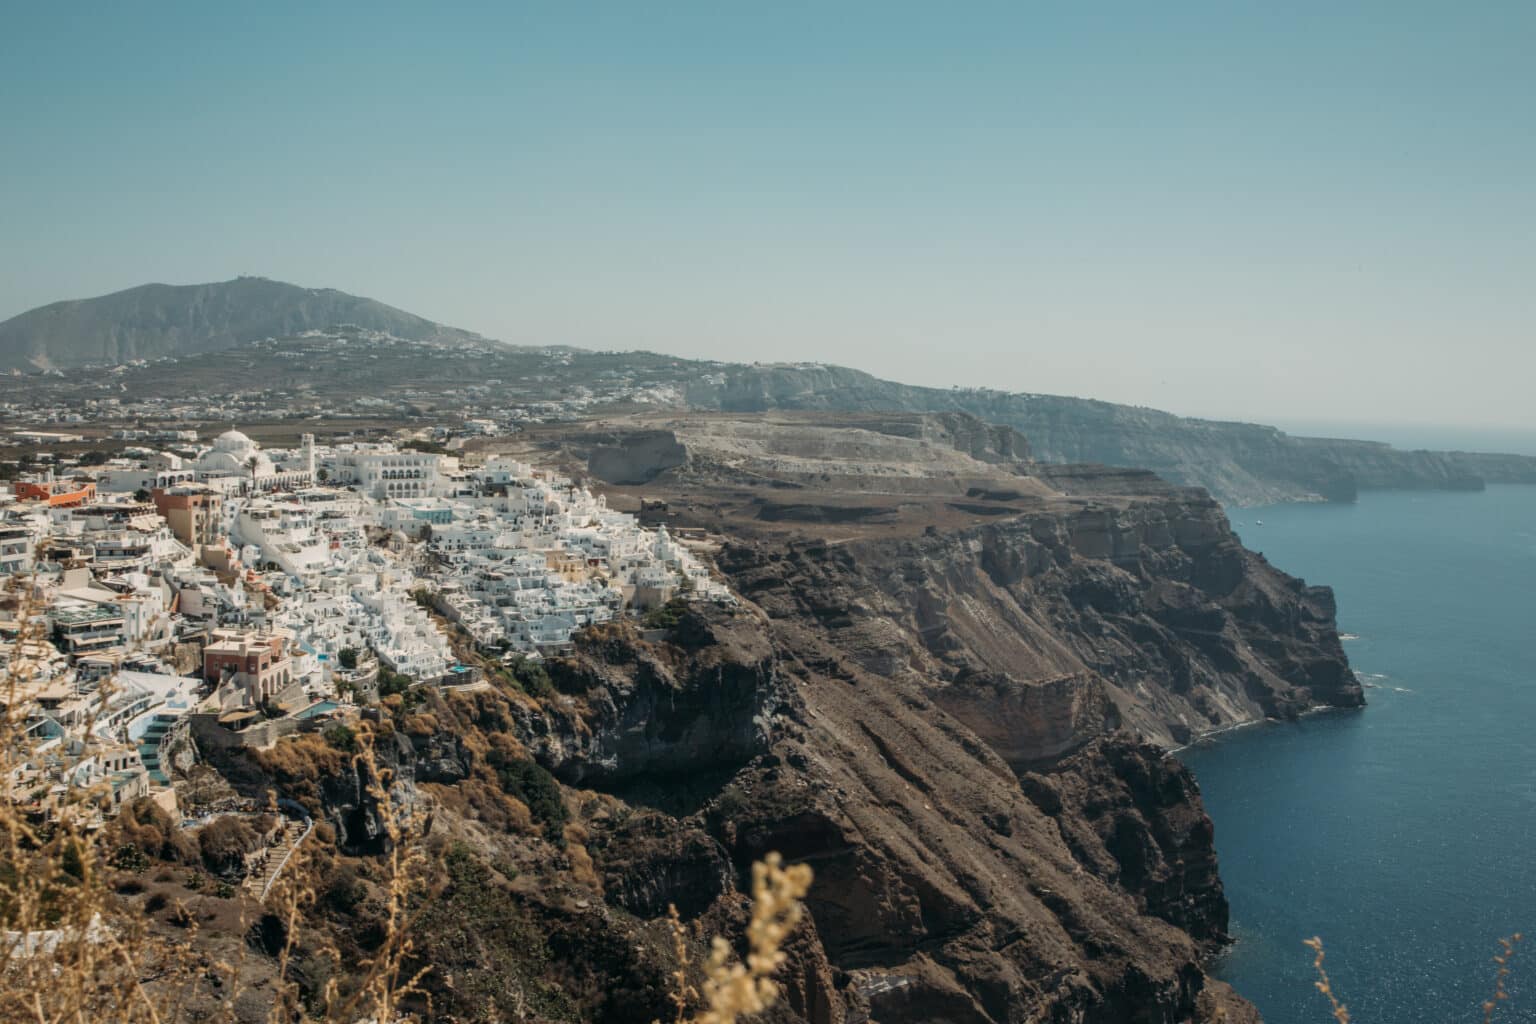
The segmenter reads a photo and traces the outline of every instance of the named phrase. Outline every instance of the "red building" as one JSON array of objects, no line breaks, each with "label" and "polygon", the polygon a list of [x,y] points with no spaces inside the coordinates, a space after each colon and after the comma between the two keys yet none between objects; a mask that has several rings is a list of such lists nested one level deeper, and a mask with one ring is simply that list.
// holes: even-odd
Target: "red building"
[{"label": "red building", "polygon": [[215,630],[211,642],[205,646],[203,673],[205,679],[217,684],[228,675],[233,677],[236,683],[245,687],[252,704],[277,696],[293,682],[292,664],[287,647],[287,636],[281,633],[261,633],[233,630]]},{"label": "red building", "polygon": [[74,480],[54,481],[19,481],[14,481],[14,493],[18,501],[41,501],[52,507],[70,507],[82,505],[95,500],[96,490],[94,483]]}]

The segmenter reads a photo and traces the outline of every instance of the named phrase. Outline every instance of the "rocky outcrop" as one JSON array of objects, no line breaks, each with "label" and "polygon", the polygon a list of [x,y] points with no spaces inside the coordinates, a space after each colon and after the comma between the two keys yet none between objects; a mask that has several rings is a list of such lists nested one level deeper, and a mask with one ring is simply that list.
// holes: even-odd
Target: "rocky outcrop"
[{"label": "rocky outcrop", "polygon": [[641,812],[609,827],[595,829],[590,852],[603,869],[603,888],[610,902],[641,918],[662,918],[674,905],[683,917],[695,919],[734,888],[734,874],[723,847],[703,829],[659,812]]},{"label": "rocky outcrop", "polygon": [[1084,868],[1132,896],[1142,911],[1166,921],[1202,942],[1225,942],[1228,912],[1214,854],[1212,822],[1203,810],[1194,776],[1177,761],[1152,746],[1122,737],[1107,738],[1040,773],[1025,774],[1022,787],[1033,803],[1056,820],[1073,855]]},{"label": "rocky outcrop", "polygon": [[[385,815],[389,812],[379,799],[376,780],[367,766],[351,758],[344,758],[335,768],[320,775],[318,784],[318,812],[334,828],[336,848],[349,855],[365,856],[387,853],[392,846]],[[418,751],[407,738],[397,733],[381,739],[376,748],[377,767],[388,774],[394,798],[402,808],[414,808],[419,798],[416,783],[418,766],[426,776],[435,760],[431,755],[418,759]],[[443,745],[452,744],[452,737],[442,737]]]},{"label": "rocky outcrop", "polygon": [[687,451],[671,431],[658,430],[636,432],[613,437],[611,443],[595,445],[588,456],[588,471],[597,478],[613,484],[641,484],[649,482],[662,472],[685,464]]},{"label": "rocky outcrop", "polygon": [[521,738],[528,750],[562,781],[578,786],[611,785],[642,777],[657,778],[736,769],[768,748],[767,712],[781,699],[783,682],[774,669],[774,650],[751,615],[724,612],[710,619],[691,613],[672,631],[673,643],[656,644],[642,641],[631,624],[620,624],[591,631],[573,657],[555,662],[551,673],[557,686],[575,699],[514,707]]}]

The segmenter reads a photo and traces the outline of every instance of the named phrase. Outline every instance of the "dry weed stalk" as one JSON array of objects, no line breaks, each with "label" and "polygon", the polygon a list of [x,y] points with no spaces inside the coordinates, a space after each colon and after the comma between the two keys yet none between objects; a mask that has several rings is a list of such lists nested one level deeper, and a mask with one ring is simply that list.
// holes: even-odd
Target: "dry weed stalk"
[{"label": "dry weed stalk", "polygon": [[1482,1004],[1483,1014],[1483,1024],[1490,1024],[1499,1003],[1509,999],[1506,984],[1510,971],[1510,962],[1523,935],[1518,932],[1507,938],[1500,939],[1501,952],[1492,959],[1498,966],[1495,978],[1495,987],[1492,996]]},{"label": "dry weed stalk", "polygon": [[670,997],[676,1009],[675,1020],[676,1024],[686,1024],[686,1012],[689,1001],[698,997],[698,990],[688,981],[688,969],[690,965],[687,943],[687,933],[675,905],[668,905],[668,919],[673,939],[674,953],[677,960],[677,967],[673,974],[674,987]]},{"label": "dry weed stalk", "polygon": [[1329,977],[1324,968],[1324,952],[1323,943],[1319,936],[1304,940],[1304,944],[1316,953],[1313,965],[1318,977],[1314,985],[1329,1001],[1332,1015],[1338,1024],[1349,1024],[1350,1017],[1346,1007],[1337,999],[1333,991]]},{"label": "dry weed stalk", "polygon": [[[160,1022],[169,1019],[197,974],[181,944],[155,939],[140,920],[125,914],[110,887],[99,825],[110,796],[110,785],[65,789],[57,796],[46,776],[29,772],[41,742],[30,736],[24,710],[39,653],[51,649],[46,639],[32,581],[12,581],[7,595],[16,603],[17,632],[0,690],[0,774],[4,789],[0,796],[0,1019],[48,1024],[84,1024],[89,1021]],[[80,731],[87,739],[76,752],[65,746],[49,753],[56,773],[65,778],[99,752],[94,729],[114,689],[110,678],[101,685]],[[145,986],[146,979],[156,982],[153,993]]]},{"label": "dry weed stalk", "polygon": [[763,861],[753,864],[753,909],[747,934],[749,949],[746,962],[733,962],[730,944],[720,936],[713,937],[701,993],[686,983],[688,965],[682,927],[674,906],[669,913],[679,960],[673,1000],[678,1009],[678,1024],[684,1024],[685,1008],[691,996],[701,994],[706,1008],[685,1024],[734,1024],[740,1017],[764,1011],[776,1002],[780,989],[772,977],[787,959],[782,947],[805,914],[801,900],[809,890],[813,871],[805,864],[784,868],[779,853],[769,853]]},{"label": "dry weed stalk", "polygon": [[[1511,971],[1510,964],[1523,935],[1519,932],[1498,941],[1502,951],[1492,958],[1497,967],[1494,990],[1490,998],[1480,1005],[1483,1012],[1482,1024],[1490,1024],[1499,1004],[1510,999],[1506,984]],[[1304,940],[1304,944],[1316,953],[1313,964],[1319,979],[1313,984],[1329,1001],[1332,1014],[1338,1024],[1349,1024],[1350,1017],[1346,1007],[1340,1003],[1333,992],[1330,979],[1323,966],[1324,952],[1322,940],[1318,937]]]},{"label": "dry weed stalk", "polygon": [[398,796],[389,773],[379,767],[371,730],[364,729],[358,734],[360,749],[353,761],[354,768],[368,779],[368,792],[377,804],[390,843],[387,858],[386,915],[384,939],[377,953],[359,964],[354,994],[343,999],[334,976],[325,987],[326,1020],[369,1024],[388,1024],[417,1019],[402,1010],[402,1003],[414,999],[431,1002],[421,983],[431,968],[427,965],[402,981],[405,966],[414,948],[409,929],[421,906],[416,898],[423,886],[428,863],[421,842],[429,826],[423,808]]}]

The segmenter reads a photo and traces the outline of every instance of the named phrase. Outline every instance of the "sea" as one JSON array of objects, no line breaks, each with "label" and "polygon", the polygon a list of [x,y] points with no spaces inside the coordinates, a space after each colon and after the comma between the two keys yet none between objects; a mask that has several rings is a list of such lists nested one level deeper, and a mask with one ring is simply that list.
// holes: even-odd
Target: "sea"
[{"label": "sea", "polygon": [[1313,985],[1312,953],[1301,943],[1314,935],[1324,940],[1327,972],[1355,1024],[1416,1024],[1482,1021],[1481,1005],[1494,991],[1499,938],[1524,932],[1495,1021],[1536,1021],[1536,487],[1492,486],[1485,492],[1367,492],[1353,505],[1292,505],[1229,511],[1243,542],[1289,573],[1335,588],[1346,651],[1367,688],[1365,710],[1316,712],[1297,723],[1269,723],[1238,729],[1179,752],[1195,772],[1211,817],[1236,940],[1213,971],[1257,1005],[1268,1024],[1327,1024],[1329,1007]]}]

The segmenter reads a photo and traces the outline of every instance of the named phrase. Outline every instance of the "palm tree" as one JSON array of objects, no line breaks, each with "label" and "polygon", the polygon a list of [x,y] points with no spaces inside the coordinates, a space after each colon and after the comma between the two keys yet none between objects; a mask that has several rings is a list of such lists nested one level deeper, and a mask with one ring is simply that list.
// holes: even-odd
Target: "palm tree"
[{"label": "palm tree", "polygon": [[253,454],[246,459],[245,466],[250,474],[251,479],[250,488],[250,492],[254,495],[256,488],[256,473],[260,463],[260,458],[255,454]]}]

